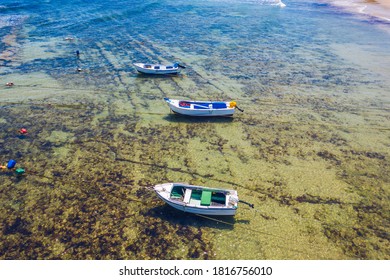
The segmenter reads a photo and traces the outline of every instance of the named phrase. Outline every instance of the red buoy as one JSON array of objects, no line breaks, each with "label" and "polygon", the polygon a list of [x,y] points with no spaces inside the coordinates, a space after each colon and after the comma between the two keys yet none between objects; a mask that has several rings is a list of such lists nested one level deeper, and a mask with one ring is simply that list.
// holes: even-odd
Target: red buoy
[{"label": "red buoy", "polygon": [[20,134],[25,135],[27,134],[27,129],[25,128],[21,128],[19,131]]}]

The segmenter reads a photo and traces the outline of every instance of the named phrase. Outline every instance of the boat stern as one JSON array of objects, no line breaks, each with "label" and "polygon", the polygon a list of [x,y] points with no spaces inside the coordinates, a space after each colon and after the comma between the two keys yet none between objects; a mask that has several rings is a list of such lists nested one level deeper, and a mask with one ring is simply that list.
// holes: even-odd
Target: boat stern
[{"label": "boat stern", "polygon": [[229,193],[228,198],[227,196],[228,200],[227,199],[228,203],[228,207],[229,206],[233,208],[237,209],[239,200],[237,191],[235,190],[231,190]]}]

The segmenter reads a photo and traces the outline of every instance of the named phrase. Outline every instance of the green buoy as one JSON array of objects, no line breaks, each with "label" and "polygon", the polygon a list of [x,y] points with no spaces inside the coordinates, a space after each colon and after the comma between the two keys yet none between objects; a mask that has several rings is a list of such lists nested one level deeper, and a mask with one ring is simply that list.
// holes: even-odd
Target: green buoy
[{"label": "green buoy", "polygon": [[23,168],[19,168],[15,170],[15,171],[17,175],[21,175],[25,173],[25,170]]}]

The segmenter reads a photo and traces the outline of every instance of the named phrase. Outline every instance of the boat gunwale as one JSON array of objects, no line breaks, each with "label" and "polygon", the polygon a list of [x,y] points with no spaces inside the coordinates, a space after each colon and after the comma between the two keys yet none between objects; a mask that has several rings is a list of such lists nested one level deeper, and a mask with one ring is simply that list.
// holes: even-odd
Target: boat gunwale
[{"label": "boat gunwale", "polygon": [[[181,211],[190,212],[185,210],[189,208],[204,210],[229,210],[234,211],[237,209],[237,205],[229,205],[228,201],[224,204],[214,205],[197,205],[183,202],[182,200],[172,199],[170,195],[171,195],[172,191],[175,186],[196,190],[216,192],[223,193],[225,197],[231,194],[238,197],[236,190],[224,189],[219,189],[199,186],[195,185],[191,185],[183,183],[166,183],[170,186],[170,190],[161,191],[155,190],[155,191],[160,198],[167,203],[170,204],[170,203],[185,208]],[[165,192],[169,194],[169,197],[165,197],[159,193],[161,192]],[[158,185],[163,186],[164,184]]]},{"label": "boat gunwale", "polygon": [[[138,62],[140,63],[133,63],[133,66],[135,66],[138,72],[144,73],[147,74],[168,74],[179,73],[180,71],[180,67],[178,66],[175,67],[174,64],[160,64],[144,63]],[[160,67],[158,69],[154,68],[156,67]],[[150,66],[151,67],[146,67],[146,66]],[[167,68],[167,67],[171,67],[172,68]]]},{"label": "boat gunwale", "polygon": [[[233,116],[235,112],[235,108],[230,108],[229,105],[230,101],[199,101],[189,100],[171,99],[165,96],[164,100],[168,105],[173,112],[180,115],[199,117],[229,117]],[[225,103],[227,108],[194,108],[194,106],[190,107],[182,107],[178,104],[181,102],[188,102],[189,104],[204,103],[208,104],[221,103]]]}]

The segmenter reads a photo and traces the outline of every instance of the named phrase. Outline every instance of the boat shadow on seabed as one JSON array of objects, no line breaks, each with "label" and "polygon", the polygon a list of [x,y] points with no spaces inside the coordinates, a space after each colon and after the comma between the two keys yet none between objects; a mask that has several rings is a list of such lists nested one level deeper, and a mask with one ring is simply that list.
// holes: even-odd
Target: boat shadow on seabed
[{"label": "boat shadow on seabed", "polygon": [[234,121],[234,118],[232,117],[221,116],[221,117],[214,116],[210,117],[204,116],[205,117],[194,116],[190,116],[182,115],[175,113],[171,111],[170,114],[164,117],[164,120],[171,122],[182,123],[180,122],[191,123],[229,123]]},{"label": "boat shadow on seabed", "polygon": [[143,215],[149,216],[163,220],[181,226],[189,226],[204,227],[221,229],[232,230],[236,224],[249,224],[249,220],[236,219],[234,216],[209,216],[189,213],[187,212],[182,212],[172,208],[168,205],[162,205],[150,209]]}]

